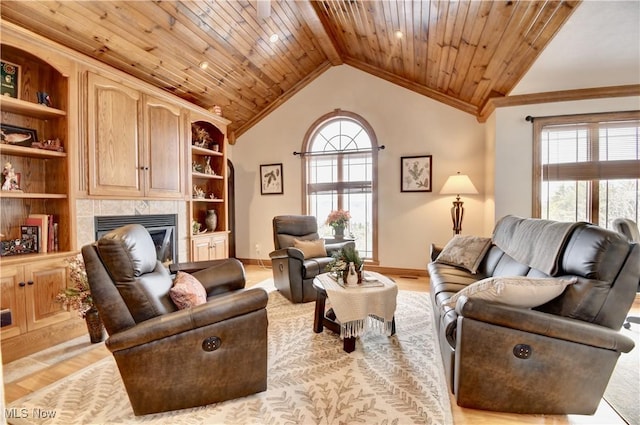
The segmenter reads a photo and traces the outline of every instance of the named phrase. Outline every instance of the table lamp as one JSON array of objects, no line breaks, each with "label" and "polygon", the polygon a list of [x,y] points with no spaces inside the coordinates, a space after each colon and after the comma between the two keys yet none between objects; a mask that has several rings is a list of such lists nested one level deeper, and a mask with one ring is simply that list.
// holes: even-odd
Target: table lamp
[{"label": "table lamp", "polygon": [[460,234],[464,211],[463,207],[463,203],[460,199],[460,194],[478,194],[477,190],[467,175],[461,175],[459,171],[457,174],[449,177],[442,188],[439,194],[457,194],[456,199],[453,203],[453,207],[451,209],[451,215],[453,223],[453,228],[454,234]]}]

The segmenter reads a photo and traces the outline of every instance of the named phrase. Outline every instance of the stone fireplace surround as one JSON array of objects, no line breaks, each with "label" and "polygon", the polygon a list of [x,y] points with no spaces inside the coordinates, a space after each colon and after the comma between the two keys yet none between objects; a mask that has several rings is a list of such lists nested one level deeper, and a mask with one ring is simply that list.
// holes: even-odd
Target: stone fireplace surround
[{"label": "stone fireplace surround", "polygon": [[178,238],[177,243],[178,259],[183,262],[188,260],[188,256],[187,205],[185,201],[177,200],[173,201],[141,200],[120,200],[78,199],[76,203],[77,223],[77,245],[78,249],[85,245],[94,243],[96,231],[94,223],[96,216],[115,216],[163,214],[178,214],[177,232]]}]

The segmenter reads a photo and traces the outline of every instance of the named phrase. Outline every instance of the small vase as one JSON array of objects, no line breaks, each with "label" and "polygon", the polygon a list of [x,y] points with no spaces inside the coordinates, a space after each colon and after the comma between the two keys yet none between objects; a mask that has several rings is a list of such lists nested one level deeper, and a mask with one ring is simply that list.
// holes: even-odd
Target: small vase
[{"label": "small vase", "polygon": [[333,227],[334,231],[334,238],[337,239],[344,239],[344,233],[345,227],[343,226],[335,226]]},{"label": "small vase", "polygon": [[353,262],[349,263],[348,273],[346,279],[346,284],[349,286],[353,286],[357,284],[358,282],[358,278],[355,267]]},{"label": "small vase", "polygon": [[208,231],[215,231],[217,226],[217,214],[215,210],[207,210],[207,213],[205,221],[206,226]]},{"label": "small vase", "polygon": [[85,319],[90,338],[91,343],[98,343],[103,341],[104,337],[104,326],[98,313],[97,308],[93,307],[85,313]]}]

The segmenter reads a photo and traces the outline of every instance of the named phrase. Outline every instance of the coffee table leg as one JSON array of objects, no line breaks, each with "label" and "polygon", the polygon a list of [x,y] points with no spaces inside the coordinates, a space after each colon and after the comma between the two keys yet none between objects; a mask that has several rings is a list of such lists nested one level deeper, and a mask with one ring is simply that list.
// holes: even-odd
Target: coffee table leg
[{"label": "coffee table leg", "polygon": [[322,293],[318,290],[316,299],[314,319],[314,325],[313,329],[315,333],[321,333],[323,330],[323,322],[325,314],[326,293]]},{"label": "coffee table leg", "polygon": [[392,321],[392,325],[391,336],[395,335],[396,331],[395,316],[393,316]]}]

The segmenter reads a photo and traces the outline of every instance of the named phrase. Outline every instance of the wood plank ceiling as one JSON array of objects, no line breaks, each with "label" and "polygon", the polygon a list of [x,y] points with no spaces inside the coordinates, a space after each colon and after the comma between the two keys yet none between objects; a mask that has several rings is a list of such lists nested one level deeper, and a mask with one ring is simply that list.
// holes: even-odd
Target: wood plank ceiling
[{"label": "wood plank ceiling", "polygon": [[[481,111],[490,99],[507,96],[579,4],[580,0],[446,1],[424,0],[371,1],[353,0],[296,1],[270,0],[203,1],[20,1],[2,0],[1,14],[2,18],[112,66],[203,107],[221,106],[225,117],[231,120],[232,141],[331,66],[347,64],[476,116],[482,121]],[[278,34],[278,42],[269,41],[273,34]],[[208,63],[206,70],[198,66],[204,62]]]}]

